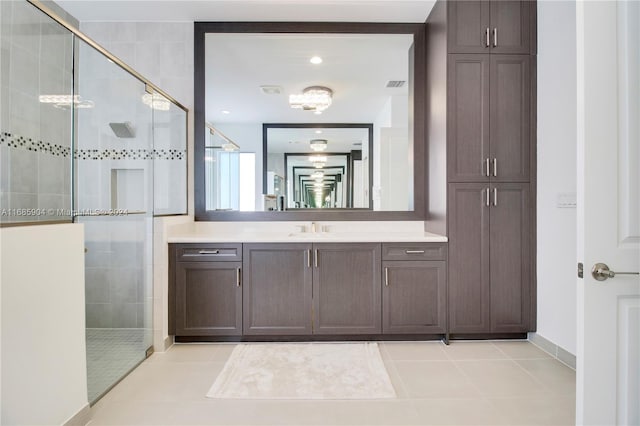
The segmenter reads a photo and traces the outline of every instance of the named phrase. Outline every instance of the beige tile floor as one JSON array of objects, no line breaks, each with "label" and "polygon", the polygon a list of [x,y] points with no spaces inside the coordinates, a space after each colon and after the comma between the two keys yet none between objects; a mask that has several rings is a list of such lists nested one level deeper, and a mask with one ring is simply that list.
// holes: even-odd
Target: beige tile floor
[{"label": "beige tile floor", "polygon": [[204,397],[235,346],[231,344],[208,344],[174,345],[168,352],[154,354],[120,383],[92,408],[91,426],[104,425],[565,425],[574,424],[575,372],[528,342],[522,341],[454,342],[448,347],[439,342],[380,343],[382,356],[398,396],[395,400],[322,401],[266,400],[212,400]]}]

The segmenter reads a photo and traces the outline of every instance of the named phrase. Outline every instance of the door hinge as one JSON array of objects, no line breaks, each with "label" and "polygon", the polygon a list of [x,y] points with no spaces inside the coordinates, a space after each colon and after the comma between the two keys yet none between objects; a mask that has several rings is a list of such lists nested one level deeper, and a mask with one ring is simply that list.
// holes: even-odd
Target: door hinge
[{"label": "door hinge", "polygon": [[583,278],[584,274],[584,266],[582,262],[579,262],[577,268],[577,274],[579,278]]}]

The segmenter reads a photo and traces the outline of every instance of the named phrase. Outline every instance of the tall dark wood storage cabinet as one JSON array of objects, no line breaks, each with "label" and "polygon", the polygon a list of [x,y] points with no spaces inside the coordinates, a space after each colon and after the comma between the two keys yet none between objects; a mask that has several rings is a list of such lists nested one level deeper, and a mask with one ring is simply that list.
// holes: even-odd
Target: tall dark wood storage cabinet
[{"label": "tall dark wood storage cabinet", "polygon": [[[446,103],[446,118],[437,118],[436,111],[428,111],[429,135],[446,134],[447,172],[447,233],[449,240],[448,280],[449,332],[454,336],[519,334],[535,330],[535,129],[536,3],[532,1],[437,1],[427,23],[427,69],[437,74],[429,76],[428,104]],[[437,67],[437,61],[446,61],[446,67]]]}]

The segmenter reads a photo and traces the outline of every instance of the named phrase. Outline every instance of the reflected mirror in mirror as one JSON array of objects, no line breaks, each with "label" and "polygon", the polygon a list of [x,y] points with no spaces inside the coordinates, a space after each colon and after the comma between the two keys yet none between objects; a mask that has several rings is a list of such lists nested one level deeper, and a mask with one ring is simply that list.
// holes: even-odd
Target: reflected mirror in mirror
[{"label": "reflected mirror in mirror", "polygon": [[[211,32],[205,34],[205,118],[208,125],[205,135],[205,205],[207,211],[256,211],[322,209],[348,209],[407,212],[414,210],[413,72],[414,34],[270,33],[233,33]],[[322,167],[310,160],[315,152],[326,159]],[[322,178],[311,177],[320,167],[325,169]],[[234,146],[234,150],[226,151],[224,146]]]},{"label": "reflected mirror in mirror", "polygon": [[[265,209],[278,209],[282,204],[288,209],[328,209],[345,208],[372,209],[371,190],[371,168],[372,125],[362,124],[265,124],[263,132],[266,156],[264,160],[265,170],[263,193],[268,195],[264,198],[276,206],[266,205]],[[279,204],[278,197],[284,197]]]}]

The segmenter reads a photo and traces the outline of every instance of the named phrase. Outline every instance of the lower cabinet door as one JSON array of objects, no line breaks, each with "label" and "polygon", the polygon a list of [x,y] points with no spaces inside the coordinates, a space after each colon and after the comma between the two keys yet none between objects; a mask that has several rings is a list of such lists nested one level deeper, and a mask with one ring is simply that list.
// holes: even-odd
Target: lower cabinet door
[{"label": "lower cabinet door", "polygon": [[175,301],[175,335],[180,336],[205,336],[209,335],[232,336],[240,336],[242,332],[242,313],[241,262],[176,262]]},{"label": "lower cabinet door", "polygon": [[313,245],[314,251],[313,286],[313,334],[380,334],[382,330],[381,323],[381,272],[380,268],[381,244],[373,243],[322,243]]},{"label": "lower cabinet door", "polygon": [[312,244],[282,243],[284,244],[243,244],[244,277],[243,310],[244,335],[304,335],[311,334],[311,293],[312,289],[311,252]]},{"label": "lower cabinet door", "polygon": [[446,261],[388,261],[383,263],[383,282],[382,301],[383,305],[382,318],[383,334],[441,334],[446,332]]}]

